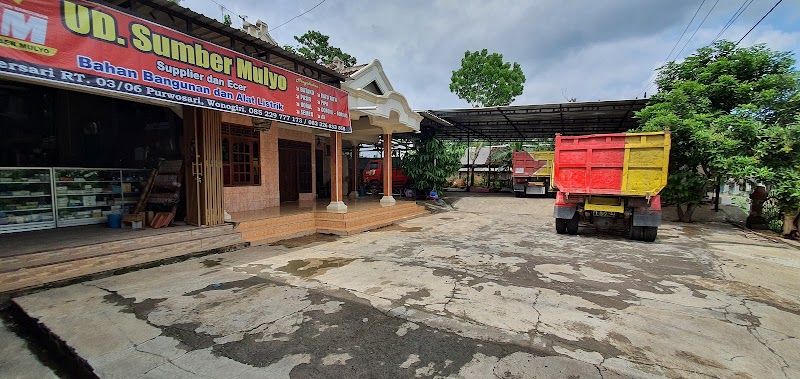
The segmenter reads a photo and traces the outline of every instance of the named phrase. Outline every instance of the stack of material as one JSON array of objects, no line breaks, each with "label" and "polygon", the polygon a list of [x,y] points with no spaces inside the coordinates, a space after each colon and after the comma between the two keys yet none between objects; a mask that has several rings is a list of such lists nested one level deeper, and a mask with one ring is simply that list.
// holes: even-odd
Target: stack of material
[{"label": "stack of material", "polygon": [[152,182],[152,186],[147,201],[149,210],[156,212],[149,224],[150,227],[157,228],[169,226],[174,219],[180,199],[180,193],[182,184],[183,172],[183,161],[178,160],[174,161],[162,161],[156,174]]}]

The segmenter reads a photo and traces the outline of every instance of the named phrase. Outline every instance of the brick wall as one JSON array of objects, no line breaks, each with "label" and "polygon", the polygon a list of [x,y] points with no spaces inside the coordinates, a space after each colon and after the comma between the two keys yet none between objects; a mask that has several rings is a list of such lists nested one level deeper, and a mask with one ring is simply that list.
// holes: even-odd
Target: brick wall
[{"label": "brick wall", "polygon": [[[310,132],[305,132],[281,128],[279,123],[273,121],[273,127],[267,132],[262,132],[260,138],[261,176],[261,186],[224,187],[223,192],[224,209],[228,212],[237,212],[262,209],[280,205],[278,143],[278,139],[291,140],[310,143],[312,147],[312,193],[300,194],[300,200],[316,200],[316,174],[314,152],[314,135]],[[242,125],[252,125],[251,117],[227,113],[223,113],[221,122]]]}]

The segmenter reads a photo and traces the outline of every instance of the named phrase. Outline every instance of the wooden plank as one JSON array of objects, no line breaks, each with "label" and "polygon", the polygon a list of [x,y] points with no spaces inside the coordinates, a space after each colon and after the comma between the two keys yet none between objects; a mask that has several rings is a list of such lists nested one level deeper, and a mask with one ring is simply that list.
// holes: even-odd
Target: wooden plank
[{"label": "wooden plank", "polygon": [[141,194],[134,209],[129,213],[134,214],[138,214],[144,211],[150,192],[152,188],[155,177],[157,173],[157,169],[153,169],[150,174]]}]

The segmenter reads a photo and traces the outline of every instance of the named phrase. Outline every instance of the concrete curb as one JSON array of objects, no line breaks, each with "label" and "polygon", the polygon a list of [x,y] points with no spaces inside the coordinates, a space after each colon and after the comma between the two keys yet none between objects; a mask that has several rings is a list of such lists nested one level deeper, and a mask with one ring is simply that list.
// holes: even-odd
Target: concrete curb
[{"label": "concrete curb", "polygon": [[732,225],[744,231],[753,233],[761,237],[769,240],[775,242],[783,243],[792,247],[796,249],[800,250],[800,241],[795,240],[786,238],[776,233],[764,231],[749,229],[744,226],[733,223],[729,223]]}]

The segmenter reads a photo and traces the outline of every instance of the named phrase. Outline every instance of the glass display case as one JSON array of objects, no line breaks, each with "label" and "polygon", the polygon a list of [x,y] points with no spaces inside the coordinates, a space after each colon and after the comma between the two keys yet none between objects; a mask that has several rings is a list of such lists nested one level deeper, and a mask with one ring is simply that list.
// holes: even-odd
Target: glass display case
[{"label": "glass display case", "polygon": [[78,168],[57,167],[53,169],[57,226],[61,227],[66,226],[84,225],[107,222],[107,215],[114,213],[126,214],[138,201],[150,170],[124,169]]},{"label": "glass display case", "polygon": [[0,234],[31,230],[54,228],[56,226],[52,192],[52,168],[16,168],[0,167]]}]

